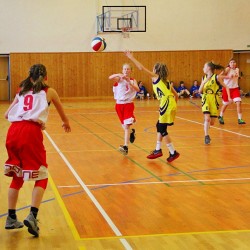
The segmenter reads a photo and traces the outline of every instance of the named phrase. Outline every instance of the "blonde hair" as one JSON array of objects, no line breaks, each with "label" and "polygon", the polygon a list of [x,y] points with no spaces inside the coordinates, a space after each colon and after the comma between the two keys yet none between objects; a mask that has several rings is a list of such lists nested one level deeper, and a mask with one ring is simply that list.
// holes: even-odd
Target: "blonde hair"
[{"label": "blonde hair", "polygon": [[128,66],[132,71],[132,67],[131,64],[127,63],[125,63],[122,65],[122,69],[124,66]]}]

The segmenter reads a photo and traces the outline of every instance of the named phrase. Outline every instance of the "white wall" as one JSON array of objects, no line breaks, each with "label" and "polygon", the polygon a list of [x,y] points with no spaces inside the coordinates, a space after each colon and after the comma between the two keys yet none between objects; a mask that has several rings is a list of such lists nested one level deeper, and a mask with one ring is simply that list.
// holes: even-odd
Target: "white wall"
[{"label": "white wall", "polygon": [[158,50],[198,50],[223,49],[246,50],[249,43],[250,45],[250,0],[212,0],[208,1],[202,0],[112,0],[44,0],[40,1],[34,0],[0,0],[0,53],[23,52],[79,52],[91,51],[90,44],[91,40],[96,34],[96,15],[101,13],[101,5],[119,5],[122,3],[125,5],[147,5],[147,33],[130,33],[130,39],[125,39],[119,34],[107,34],[103,35],[108,43],[107,51],[118,51],[126,49],[135,50],[147,50],[151,51]]}]

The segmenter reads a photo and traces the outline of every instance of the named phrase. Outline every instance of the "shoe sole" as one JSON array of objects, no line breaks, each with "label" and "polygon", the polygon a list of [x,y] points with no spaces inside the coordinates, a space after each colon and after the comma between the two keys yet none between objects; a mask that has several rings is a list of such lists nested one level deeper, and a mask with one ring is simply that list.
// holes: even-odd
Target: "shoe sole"
[{"label": "shoe sole", "polygon": [[179,152],[176,156],[169,160],[167,159],[168,164],[169,163],[177,159],[177,157],[178,159],[180,155]]},{"label": "shoe sole", "polygon": [[147,159],[155,159],[160,157],[164,155],[162,154],[158,155],[150,156],[147,156]]},{"label": "shoe sole", "polygon": [[36,237],[40,236],[39,235],[39,233],[37,231],[33,230],[32,226],[29,221],[25,220],[24,219],[24,224],[27,228],[28,226],[28,232]]},{"label": "shoe sole", "polygon": [[5,227],[6,230],[17,229],[23,228],[25,226],[23,225],[22,225],[18,227],[11,226],[13,227]]},{"label": "shoe sole", "polygon": [[132,129],[132,131],[130,135],[130,143],[134,143],[135,139],[135,129]]}]

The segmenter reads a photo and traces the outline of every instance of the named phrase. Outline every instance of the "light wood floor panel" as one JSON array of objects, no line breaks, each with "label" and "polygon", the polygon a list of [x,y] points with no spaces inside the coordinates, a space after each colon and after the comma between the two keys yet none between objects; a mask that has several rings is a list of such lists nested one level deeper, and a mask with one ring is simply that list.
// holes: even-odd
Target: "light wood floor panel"
[{"label": "light wood floor panel", "polygon": [[[249,160],[250,144],[250,125],[239,126],[237,122],[235,106],[231,105],[225,115],[225,126],[217,124],[211,130],[211,146],[204,145],[203,118],[200,109],[200,100],[183,99],[179,101],[175,125],[168,130],[177,149],[182,156],[171,164],[166,163],[168,152],[163,144],[164,157],[151,161],[146,159],[146,155],[155,147],[155,125],[157,118],[158,101],[152,100],[136,101],[136,142],[129,146],[129,154],[126,158],[117,151],[118,146],[123,143],[123,133],[114,109],[114,103],[112,99],[104,100],[64,100],[64,106],[72,124],[72,133],[66,135],[61,128],[59,118],[52,106],[46,131],[67,159],[79,177],[83,181],[133,249],[248,249],[250,244],[250,215],[250,164]],[[0,249],[9,249],[15,238],[15,249],[33,248],[44,249],[124,249],[122,244],[72,173],[44,134],[50,173],[58,195],[49,184],[39,215],[41,222],[41,237],[33,240],[25,229],[10,231],[3,230],[7,208],[7,190],[10,179],[2,176],[0,219],[1,232],[0,237]],[[29,208],[32,183],[26,183],[20,194],[18,218],[22,219],[26,216]],[[2,166],[7,156],[4,145],[4,141],[9,124],[1,116],[0,149],[2,153],[0,160]],[[245,120],[250,124],[250,99],[244,98],[243,111]],[[76,239],[69,223],[71,218],[81,239]],[[7,107],[7,103],[1,103],[0,110],[2,115]],[[60,198],[64,204],[60,206]],[[64,214],[66,210],[70,217]]]}]

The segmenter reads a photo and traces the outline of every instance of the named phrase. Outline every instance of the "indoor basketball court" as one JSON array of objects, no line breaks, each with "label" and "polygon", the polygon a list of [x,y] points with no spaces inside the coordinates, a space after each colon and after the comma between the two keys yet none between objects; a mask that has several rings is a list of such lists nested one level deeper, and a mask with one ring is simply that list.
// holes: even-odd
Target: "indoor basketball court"
[{"label": "indoor basketball court", "polygon": [[[19,85],[26,77],[31,66],[40,63],[46,66],[48,74],[47,84],[58,92],[72,131],[66,134],[61,127],[62,123],[53,102],[49,108],[49,117],[43,134],[48,166],[48,185],[43,197],[38,216],[39,238],[29,234],[26,227],[10,230],[4,230],[8,211],[8,189],[12,179],[1,174],[0,239],[0,249],[101,249],[144,249],[148,250],[168,249],[173,250],[186,249],[209,250],[250,249],[250,162],[249,158],[250,146],[250,87],[249,12],[250,3],[246,0],[236,1],[211,1],[206,3],[193,0],[187,1],[128,1],[60,1],[52,0],[45,4],[27,0],[26,4],[7,2],[3,3],[5,11],[0,18],[8,20],[8,27],[2,28],[3,36],[0,40],[0,93],[1,153],[0,162],[3,167],[8,157],[5,145],[6,135],[11,123],[3,117],[15,96]],[[241,98],[242,117],[247,124],[238,124],[236,104],[229,105],[224,115],[224,125],[217,120],[210,128],[211,144],[204,144],[204,117],[202,111],[202,101],[200,97],[179,97],[174,125],[167,129],[181,157],[171,162],[165,161],[169,155],[167,147],[162,143],[163,156],[153,160],[147,159],[147,155],[154,149],[156,140],[156,125],[159,115],[159,102],[153,94],[152,82],[149,76],[135,66],[124,54],[125,50],[133,51],[135,58],[151,70],[156,62],[166,63],[169,71],[168,79],[177,87],[182,80],[189,90],[196,79],[201,85],[204,63],[214,61],[226,67],[233,57],[239,69],[239,82]],[[114,81],[108,79],[111,74],[121,73],[124,62],[132,65],[132,77],[144,84],[149,95],[134,99],[136,121],[134,125],[136,140],[128,145],[128,154],[124,155],[118,150],[124,139],[124,133],[116,113],[113,92]],[[17,218],[22,222],[30,211],[32,190],[35,182],[26,181],[20,191],[16,209]]]}]

